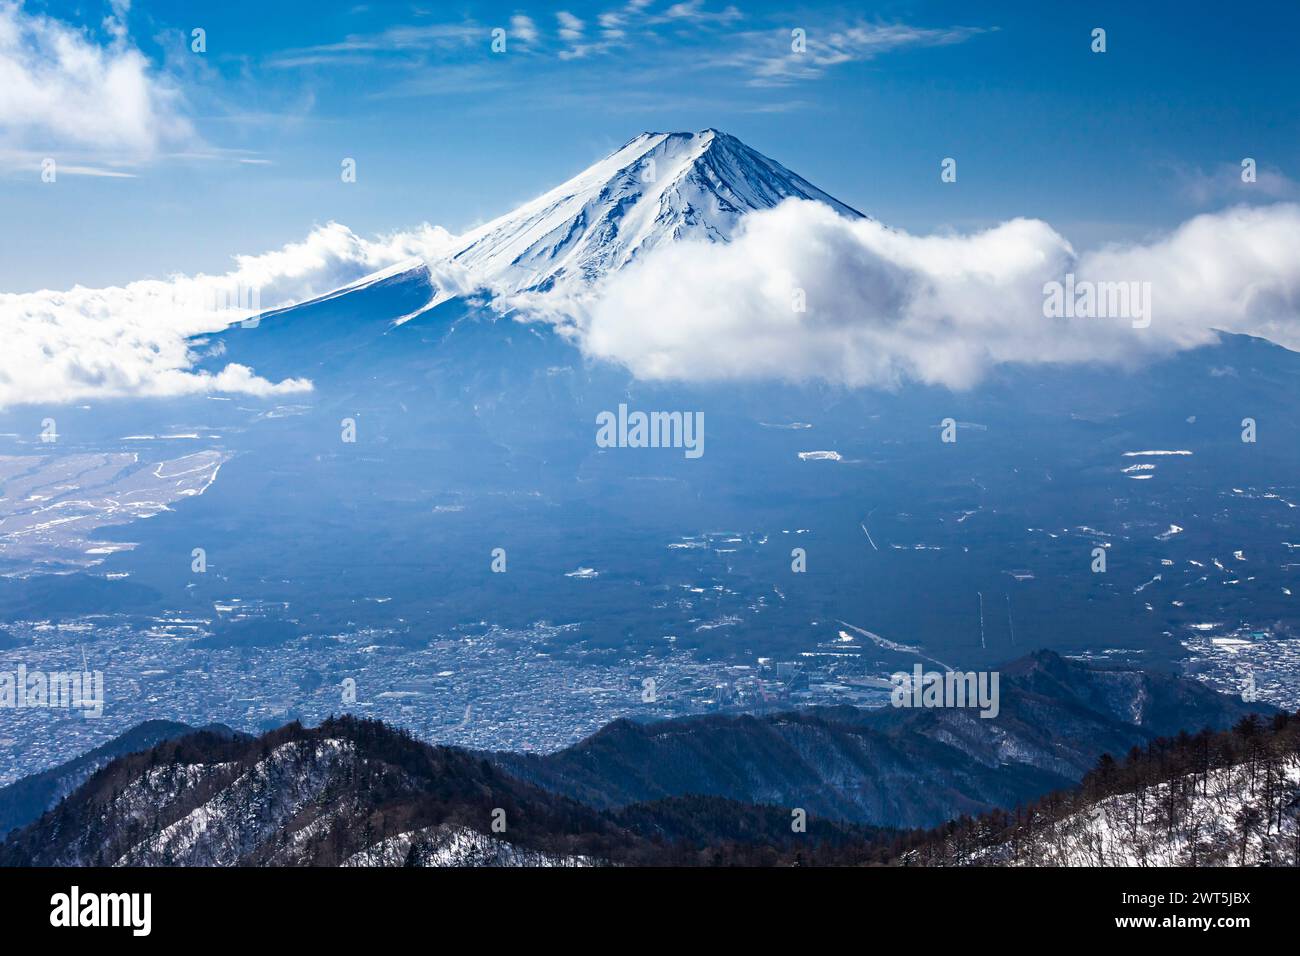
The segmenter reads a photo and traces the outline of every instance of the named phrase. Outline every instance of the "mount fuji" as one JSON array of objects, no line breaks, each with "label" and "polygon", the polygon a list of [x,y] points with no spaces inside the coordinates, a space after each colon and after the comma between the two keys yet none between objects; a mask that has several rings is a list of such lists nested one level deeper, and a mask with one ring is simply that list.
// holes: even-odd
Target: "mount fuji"
[{"label": "mount fuji", "polygon": [[429,300],[415,313],[399,317],[401,323],[472,288],[504,296],[527,292],[545,292],[564,286],[588,286],[663,245],[681,241],[729,242],[745,214],[773,208],[790,198],[821,202],[846,218],[861,219],[865,216],[729,134],[710,129],[697,132],[644,132],[567,181],[511,211],[453,238],[438,258],[458,280],[440,285],[427,276],[427,263],[417,256],[365,277],[321,298],[328,298],[386,281],[428,281],[435,284]]},{"label": "mount fuji", "polygon": [[567,182],[509,213],[468,232],[457,243],[451,257],[496,291],[544,291],[565,280],[593,281],[661,244],[682,240],[729,241],[745,213],[771,208],[790,197],[823,202],[842,215],[859,218],[862,214],[818,189],[801,177],[729,135],[710,129],[695,133],[643,133]]},{"label": "mount fuji", "polygon": [[[1267,442],[1244,446],[1242,415],[1300,406],[1300,357],[1259,339],[1230,336],[1134,370],[1080,366],[999,368],[978,389],[957,393],[913,384],[891,393],[821,384],[644,382],[620,366],[589,359],[560,329],[491,307],[493,297],[592,284],[671,242],[727,242],[750,212],[805,198],[851,218],[862,214],[723,132],[643,134],[551,192],[451,241],[444,261],[403,264],[320,298],[193,340],[197,370],[217,371],[234,361],[264,377],[310,379],[313,390],[294,396],[218,395],[107,401],[58,409],[59,453],[35,444],[13,444],[3,507],[37,510],[104,505],[73,524],[24,518],[22,547],[0,550],[0,617],[11,622],[116,614],[185,651],[238,654],[272,667],[305,656],[291,688],[277,693],[306,717],[322,717],[338,707],[333,680],[389,689],[370,713],[402,722],[446,719],[447,738],[494,748],[515,713],[553,713],[571,706],[590,730],[636,701],[643,669],[666,655],[731,667],[725,681],[739,680],[773,660],[793,662],[792,700],[859,700],[874,679],[928,659],[954,667],[989,667],[1032,648],[1172,667],[1177,662],[1213,682],[1237,681],[1215,638],[1247,628],[1279,636],[1291,614],[1300,422],[1268,420]],[[600,447],[597,417],[621,408],[703,415],[707,452],[697,460],[674,449]],[[498,709],[495,725],[487,687],[515,680],[521,688],[556,664],[610,668],[557,703],[553,690]],[[465,671],[466,690],[423,698],[413,711],[405,694],[429,692],[411,654],[490,647]],[[236,725],[242,717],[215,696],[211,708],[146,715]],[[198,699],[212,685],[200,659],[177,668],[175,686]],[[68,553],[71,543],[95,544],[52,569],[29,558],[37,538]],[[0,432],[30,434],[30,410],[0,412]],[[345,669],[331,661],[345,635],[366,635]],[[153,495],[147,518],[123,520],[122,501]],[[691,708],[712,697],[714,683],[681,693]],[[96,475],[95,501],[76,493],[79,475]],[[1105,574],[1090,573],[1095,548],[1110,560]],[[953,419],[960,440],[946,444],[939,423]]]}]

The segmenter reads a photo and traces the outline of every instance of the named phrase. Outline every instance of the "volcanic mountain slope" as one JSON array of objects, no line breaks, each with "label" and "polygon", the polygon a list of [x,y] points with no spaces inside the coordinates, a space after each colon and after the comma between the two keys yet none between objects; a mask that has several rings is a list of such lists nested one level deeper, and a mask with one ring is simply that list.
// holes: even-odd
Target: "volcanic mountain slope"
[{"label": "volcanic mountain slope", "polygon": [[999,812],[954,822],[929,833],[914,836],[896,861],[905,865],[950,866],[1300,866],[1300,714],[1279,713],[1268,722],[1248,717],[1228,732],[1179,735],[1130,754],[1123,764],[1104,758],[1076,791],[1052,794],[1013,814]]},{"label": "volcanic mountain slope", "polygon": [[476,289],[502,295],[548,290],[567,283],[588,284],[618,270],[660,245],[680,241],[730,242],[744,214],[773,207],[790,198],[820,201],[847,218],[864,218],[862,214],[731,135],[712,129],[696,132],[644,132],[567,181],[515,209],[453,238],[442,255],[447,262],[430,265],[415,257],[300,305],[311,305],[393,281],[429,284],[427,302],[392,318],[399,325],[448,300]]},{"label": "volcanic mountain slope", "polygon": [[[210,489],[155,517],[110,530],[111,551],[79,573],[22,580],[0,577],[0,615],[12,620],[83,612],[192,610],[205,616],[236,594],[249,606],[288,606],[303,631],[422,622],[403,641],[481,621],[516,629],[557,618],[591,648],[629,648],[629,660],[676,634],[679,648],[725,658],[743,650],[785,660],[837,635],[836,621],[853,620],[890,639],[903,637],[953,666],[987,667],[1016,653],[1016,634],[1070,654],[1105,646],[1137,649],[1158,664],[1184,655],[1178,636],[1203,621],[1276,622],[1292,618],[1288,547],[1300,510],[1278,510],[1300,463],[1296,421],[1270,422],[1269,441],[1245,447],[1239,438],[1242,410],[1293,407],[1300,399],[1300,358],[1276,346],[1236,336],[1141,369],[1004,367],[982,387],[960,394],[915,385],[894,393],[753,382],[718,385],[637,381],[619,366],[592,361],[548,323],[520,323],[446,287],[423,267],[390,273],[193,343],[200,372],[241,364],[274,381],[309,378],[314,389],[288,396],[192,395],[61,408],[59,454],[137,456],[152,467],[188,451],[219,454],[224,462]],[[723,135],[645,134],[532,212],[511,213],[460,249],[466,269],[501,278],[507,290],[581,274],[587,263],[636,262],[633,245],[728,234],[733,211],[820,192]],[[698,410],[707,420],[707,454],[691,461],[672,449],[641,453],[598,447],[595,416],[626,403],[631,410]],[[817,542],[816,571],[792,580],[783,533],[796,528]],[[1102,532],[1126,554],[1104,577],[1076,573]],[[976,591],[1007,608],[989,619],[988,646],[971,632]],[[195,577],[186,558],[197,540],[221,556],[221,574]],[[679,546],[719,527],[746,539],[738,550]],[[957,451],[935,439],[935,424],[947,417],[971,425]],[[509,544],[511,571],[488,580],[487,561],[464,559]],[[31,435],[30,410],[0,411],[0,434]],[[1240,548],[1249,561],[1239,577],[1206,570]],[[868,646],[863,665],[886,672],[903,662]],[[686,183],[713,190],[678,221]],[[1138,467],[1128,455],[1138,449],[1188,449]],[[576,243],[541,241],[583,220]],[[516,249],[504,222],[538,231]],[[658,150],[654,181],[642,180],[635,167]],[[587,232],[597,208],[620,228]],[[643,205],[648,234],[624,220]],[[565,578],[576,567],[596,567],[598,579]],[[320,700],[305,714],[319,720],[333,702]],[[354,443],[341,441],[344,420],[357,424]],[[646,595],[663,610],[646,618]]]},{"label": "volcanic mountain slope", "polygon": [[604,814],[509,777],[481,757],[459,749],[427,746],[378,722],[341,718],[308,730],[294,723],[255,739],[200,732],[111,762],[35,823],[12,834],[0,848],[0,865],[125,865],[564,866],[606,863],[719,862],[779,862],[797,857],[860,860],[877,843],[875,830],[812,819],[805,833],[794,833],[787,808],[740,806],[726,800],[686,799],[628,808],[619,814]]},{"label": "volcanic mountain slope", "polygon": [[1000,674],[1001,713],[982,719],[974,709],[864,711],[852,708],[823,708],[765,716],[709,716],[647,724],[619,721],[571,748],[549,755],[497,754],[499,765],[524,779],[600,808],[690,793],[717,795],[741,801],[804,807],[810,814],[893,827],[928,826],[959,815],[1012,806],[1079,781],[1103,753],[1120,754],[1186,728],[1225,727],[1258,708],[1186,680],[1141,671],[1098,669],[1043,650],[1006,666]]},{"label": "volcanic mountain slope", "polygon": [[709,128],[701,132],[643,133],[573,178],[525,205],[464,235],[455,246],[454,259],[495,292],[545,290],[566,279],[590,281],[622,267],[656,246],[678,240],[728,241],[743,214],[773,207],[789,197],[821,201],[843,215],[859,219],[862,214],[821,191],[798,175],[727,134]]},{"label": "volcanic mountain slope", "polygon": [[417,258],[393,266],[302,305],[315,304],[393,281],[428,285],[427,302],[391,318],[398,326],[442,303],[477,289],[500,295],[549,290],[563,284],[589,284],[620,269],[656,247],[676,241],[730,242],[744,214],[773,207],[790,198],[820,201],[846,217],[862,219],[864,215],[728,133],[709,129],[698,132],[643,132],[598,162],[538,197],[451,240],[440,262],[432,266]]}]

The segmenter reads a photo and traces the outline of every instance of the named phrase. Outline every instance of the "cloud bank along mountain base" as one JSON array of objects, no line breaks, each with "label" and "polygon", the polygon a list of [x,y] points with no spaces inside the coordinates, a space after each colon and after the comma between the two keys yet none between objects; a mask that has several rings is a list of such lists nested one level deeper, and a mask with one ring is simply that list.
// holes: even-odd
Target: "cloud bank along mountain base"
[{"label": "cloud bank along mountain base", "polygon": [[[551,322],[592,358],[620,363],[640,378],[689,381],[771,379],[892,388],[913,381],[962,389],[975,385],[995,364],[1098,362],[1126,364],[1208,343],[1217,329],[1258,335],[1300,349],[1300,205],[1243,206],[1197,217],[1154,241],[1076,253],[1065,238],[1041,220],[1016,219],[977,233],[914,236],[868,219],[846,218],[820,202],[792,199],[743,217],[731,242],[684,241],[663,244],[593,281],[563,280],[545,292],[519,291],[463,268],[451,257],[458,241],[442,227],[428,226],[367,241],[336,222],[316,229],[303,241],[263,255],[239,257],[229,273],[142,281],[108,289],[0,295],[0,318],[9,346],[0,357],[0,405],[118,395],[162,396],[210,391],[267,395],[311,390],[304,378],[271,382],[234,363],[216,374],[191,372],[200,336],[253,314],[241,290],[255,290],[262,310],[311,299],[408,260],[426,262],[443,297],[486,287],[497,310],[517,320]],[[1104,290],[1115,283],[1133,291],[1117,311]]]},{"label": "cloud bank along mountain base", "polygon": [[[995,363],[1130,362],[1211,342],[1216,329],[1262,335],[1290,348],[1300,347],[1300,330],[1294,318],[1300,299],[1300,206],[1242,207],[1191,219],[1169,235],[1147,244],[1110,247],[1077,255],[1066,240],[1043,221],[1018,219],[969,235],[912,236],[869,220],[849,220],[816,203],[791,200],[772,210],[751,213],[731,244],[681,243],[657,249],[587,291],[518,297],[515,304],[568,326],[589,356],[622,362],[641,378],[686,380],[774,378],[884,387],[917,381],[960,389],[972,386]],[[1125,283],[1137,293],[1121,315],[1105,315],[1104,302],[1050,316],[1050,283],[1081,290],[1103,290],[1108,283]],[[1137,309],[1144,283],[1148,300]]]},{"label": "cloud bank along mountain base", "polygon": [[450,238],[446,231],[425,225],[413,231],[374,240],[362,239],[335,222],[315,229],[305,240],[262,255],[237,257],[234,269],[222,275],[174,276],[164,280],[144,280],[117,287],[0,295],[0,325],[8,346],[0,354],[0,407],[21,403],[132,395],[161,397],[213,391],[265,395],[310,391],[310,381],[293,378],[274,383],[233,362],[216,374],[189,372],[202,345],[191,337],[217,331],[260,311],[305,301],[412,258],[436,260],[438,252]]}]

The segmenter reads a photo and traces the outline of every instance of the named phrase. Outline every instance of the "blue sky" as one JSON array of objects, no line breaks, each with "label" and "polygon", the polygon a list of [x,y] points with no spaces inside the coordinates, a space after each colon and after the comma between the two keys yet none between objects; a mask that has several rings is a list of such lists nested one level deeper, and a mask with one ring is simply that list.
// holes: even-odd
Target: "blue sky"
[{"label": "blue sky", "polygon": [[[178,272],[223,271],[234,254],[256,253],[300,239],[315,225],[334,219],[365,235],[429,222],[458,232],[558,183],[643,130],[719,128],[732,133],[839,198],[886,223],[921,232],[984,227],[1019,215],[1044,218],[1079,247],[1144,237],[1231,202],[1296,199],[1300,136],[1294,38],[1300,31],[1300,6],[1255,4],[1248,15],[1197,16],[1188,4],[898,3],[864,5],[691,2],[521,4],[172,3],[0,2],[0,67],[21,70],[32,85],[24,95],[0,93],[0,292],[104,285]],[[105,72],[49,59],[58,37],[74,38]],[[1243,189],[1237,166],[1248,155],[1259,162],[1261,189]],[[50,155],[60,164],[56,183],[41,182],[40,160]],[[958,159],[958,182],[940,183],[942,158]],[[1094,26],[1108,31],[1104,55],[1089,50]],[[342,158],[357,159],[357,183],[340,180]],[[793,28],[806,30],[807,53],[790,53]],[[205,29],[207,52],[190,52],[190,32]],[[491,30],[506,28],[506,53],[493,54]]]}]

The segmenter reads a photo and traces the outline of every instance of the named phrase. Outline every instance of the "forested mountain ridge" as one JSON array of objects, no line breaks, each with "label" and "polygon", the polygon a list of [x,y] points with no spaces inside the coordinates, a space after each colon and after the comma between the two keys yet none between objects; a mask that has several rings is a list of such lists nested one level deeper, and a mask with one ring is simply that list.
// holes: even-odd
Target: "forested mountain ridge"
[{"label": "forested mountain ridge", "polygon": [[379,722],[342,717],[308,730],[296,722],[254,739],[201,731],[112,761],[34,823],[14,833],[0,847],[0,865],[191,866],[269,865],[562,866],[614,863],[706,863],[862,862],[881,845],[879,830],[815,819],[795,828],[788,808],[747,806],[717,798],[689,797],[603,813],[510,777],[478,755],[460,749],[427,745]]},{"label": "forested mountain ridge", "polygon": [[712,794],[744,802],[799,806],[817,815],[881,826],[931,826],[956,816],[1016,805],[1078,782],[1103,753],[1120,753],[1185,729],[1226,728],[1248,713],[1270,710],[1213,691],[1194,681],[1136,669],[1103,668],[1063,658],[1050,651],[1038,651],[1002,667],[999,714],[988,720],[965,708],[864,710],[850,707],[818,708],[767,715],[714,715],[648,723],[617,721],[574,746],[547,756],[498,753],[492,759],[513,775],[602,809],[685,794]]},{"label": "forested mountain ridge", "polygon": [[[162,741],[181,737],[195,732],[197,728],[175,721],[153,720],[141,723],[103,745],[64,763],[44,771],[21,778],[0,789],[0,837],[37,819],[75,789],[97,770],[116,757],[144,750]],[[221,735],[232,736],[236,733],[223,725],[213,724],[202,729]]]}]

